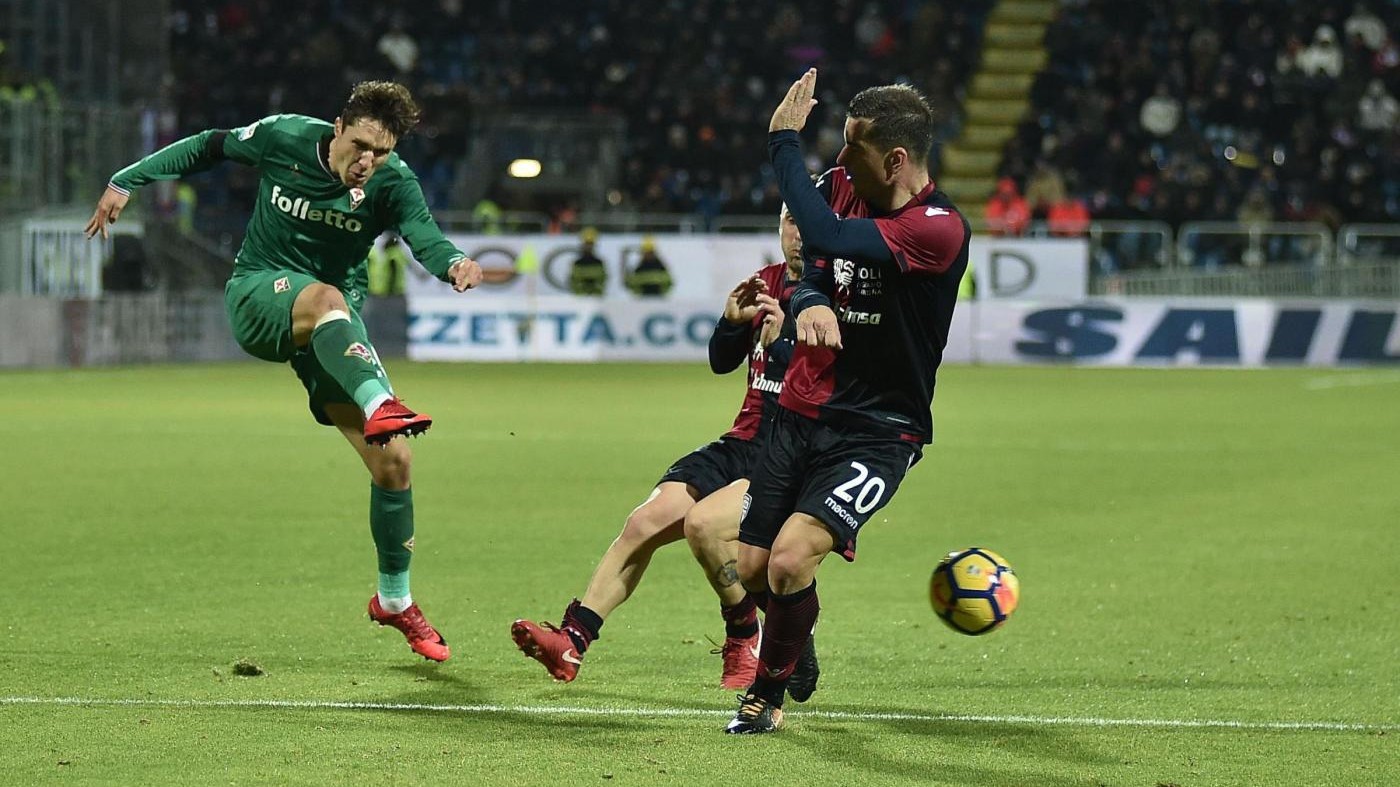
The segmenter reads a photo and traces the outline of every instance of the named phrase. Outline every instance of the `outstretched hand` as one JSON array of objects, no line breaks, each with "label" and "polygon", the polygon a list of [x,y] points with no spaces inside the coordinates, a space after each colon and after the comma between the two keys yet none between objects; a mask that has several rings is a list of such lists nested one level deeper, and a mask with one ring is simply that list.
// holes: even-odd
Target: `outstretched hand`
[{"label": "outstretched hand", "polygon": [[766,292],[768,286],[760,277],[754,276],[742,281],[730,292],[725,304],[723,315],[723,319],[732,324],[739,325],[748,323],[758,314],[759,310],[756,299],[760,293]]},{"label": "outstretched hand", "polygon": [[104,192],[97,205],[94,213],[87,224],[84,231],[86,238],[90,239],[99,232],[104,240],[109,237],[108,225],[115,223],[129,200],[129,196],[118,191],[109,186]]},{"label": "outstretched hand", "polygon": [[813,347],[821,347],[838,350],[842,348],[839,323],[833,310],[826,306],[812,306],[802,311],[798,317],[796,328],[798,342]]},{"label": "outstretched hand", "polygon": [[782,130],[802,130],[813,107],[818,103],[814,96],[815,89],[816,69],[812,67],[800,77],[789,89],[785,97],[775,110],[770,121],[769,133]]},{"label": "outstretched hand", "polygon": [[480,265],[475,261],[469,258],[463,258],[452,264],[448,272],[449,278],[454,291],[459,292],[474,288],[482,282],[483,272]]}]

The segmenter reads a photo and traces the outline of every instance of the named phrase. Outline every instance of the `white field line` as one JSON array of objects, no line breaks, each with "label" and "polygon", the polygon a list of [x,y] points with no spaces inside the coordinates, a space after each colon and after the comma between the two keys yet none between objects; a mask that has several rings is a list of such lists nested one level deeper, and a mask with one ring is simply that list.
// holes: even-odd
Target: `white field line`
[{"label": "white field line", "polygon": [[[729,716],[733,711],[695,708],[648,708],[541,706],[479,704],[468,705],[294,700],[207,700],[52,697],[0,697],[0,706],[72,706],[166,708],[412,711],[451,714],[521,714],[549,716],[657,717],[706,718]],[[1018,715],[938,714],[859,712],[800,710],[798,718],[858,721],[915,721],[928,722],[1131,728],[1229,729],[1251,731],[1342,731],[1387,732],[1400,731],[1400,723],[1354,723],[1315,721],[1251,721],[1196,719],[1128,719]]]},{"label": "white field line", "polygon": [[1390,384],[1400,383],[1400,371],[1366,371],[1343,374],[1331,375],[1310,378],[1304,384],[1304,389],[1313,391],[1340,388]]}]

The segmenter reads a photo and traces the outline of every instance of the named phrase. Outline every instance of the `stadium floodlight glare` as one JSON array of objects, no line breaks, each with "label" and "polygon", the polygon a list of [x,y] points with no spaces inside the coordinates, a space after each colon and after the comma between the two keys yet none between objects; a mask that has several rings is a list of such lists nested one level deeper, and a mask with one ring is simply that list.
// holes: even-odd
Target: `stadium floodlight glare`
[{"label": "stadium floodlight glare", "polygon": [[516,159],[509,164],[508,171],[509,175],[518,178],[533,178],[540,175],[542,168],[541,164],[538,160],[532,159]]}]

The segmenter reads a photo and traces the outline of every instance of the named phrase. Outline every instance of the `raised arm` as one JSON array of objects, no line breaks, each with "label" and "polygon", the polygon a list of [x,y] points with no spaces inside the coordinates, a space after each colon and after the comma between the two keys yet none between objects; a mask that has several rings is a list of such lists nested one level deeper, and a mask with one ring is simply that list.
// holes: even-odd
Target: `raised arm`
[{"label": "raised arm", "polygon": [[769,133],[769,155],[775,171],[780,192],[801,232],[804,250],[815,256],[834,258],[857,258],[875,261],[893,261],[892,254],[874,220],[861,218],[840,218],[836,216],[811,179],[803,160],[799,135],[796,130],[786,129]]}]

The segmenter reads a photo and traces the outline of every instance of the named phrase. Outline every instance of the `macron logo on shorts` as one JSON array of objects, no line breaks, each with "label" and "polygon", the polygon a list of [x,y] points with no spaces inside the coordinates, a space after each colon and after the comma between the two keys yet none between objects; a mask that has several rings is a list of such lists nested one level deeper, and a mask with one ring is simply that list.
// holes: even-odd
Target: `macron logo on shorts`
[{"label": "macron logo on shorts", "polygon": [[274,283],[274,292],[278,294],[286,292],[291,289],[290,284],[289,277],[284,277],[277,279]]},{"label": "macron logo on shorts", "polygon": [[745,493],[742,503],[741,512],[741,522],[746,518],[751,506],[752,498],[750,494]]}]

